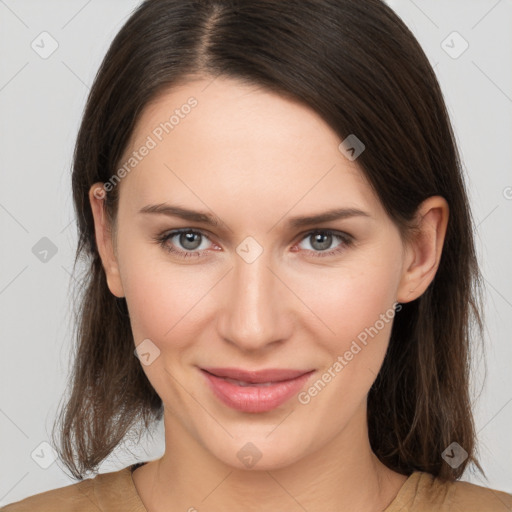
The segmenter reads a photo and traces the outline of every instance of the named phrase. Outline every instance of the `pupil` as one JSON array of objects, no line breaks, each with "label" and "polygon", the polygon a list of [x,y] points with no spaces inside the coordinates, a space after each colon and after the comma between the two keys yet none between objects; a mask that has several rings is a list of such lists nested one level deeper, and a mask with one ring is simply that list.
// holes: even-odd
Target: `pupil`
[{"label": "pupil", "polygon": [[198,237],[199,235],[195,233],[187,232],[189,233],[183,233],[182,236],[185,239],[184,244],[182,241],[183,246],[187,248],[188,249],[194,249],[197,247],[197,243],[195,247],[193,246],[191,247],[187,244],[191,244],[194,245],[194,238]]},{"label": "pupil", "polygon": [[[315,242],[318,241],[320,242],[320,247],[317,248],[321,249],[325,249],[329,248],[332,235],[328,234],[320,234],[322,233],[315,235]],[[323,243],[321,242],[322,238],[324,238],[324,242]]]}]

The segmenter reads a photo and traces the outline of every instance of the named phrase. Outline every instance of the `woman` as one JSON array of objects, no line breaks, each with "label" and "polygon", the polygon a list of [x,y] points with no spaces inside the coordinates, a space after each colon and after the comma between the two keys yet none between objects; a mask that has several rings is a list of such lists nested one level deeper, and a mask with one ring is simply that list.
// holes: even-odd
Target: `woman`
[{"label": "woman", "polygon": [[379,0],[203,1],[146,0],[130,18],[113,42],[92,87],[77,142],[73,170],[73,191],[80,235],[77,256],[91,259],[77,330],[78,345],[70,397],[62,411],[58,432],[61,459],[77,480],[94,471],[140,420],[144,429],[164,418],[166,450],[162,457],[22,500],[4,510],[126,510],[156,512],[162,510],[338,511],[510,510],[512,495],[457,481],[470,463],[476,466],[475,433],[468,392],[470,328],[481,327],[478,305],[479,274],[474,249],[470,212],[451,126],[435,75],[416,40],[392,10]]}]

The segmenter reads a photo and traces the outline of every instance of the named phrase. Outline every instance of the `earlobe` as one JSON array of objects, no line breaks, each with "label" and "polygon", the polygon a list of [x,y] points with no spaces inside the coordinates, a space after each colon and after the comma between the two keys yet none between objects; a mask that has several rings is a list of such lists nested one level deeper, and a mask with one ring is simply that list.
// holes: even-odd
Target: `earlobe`
[{"label": "earlobe", "polygon": [[435,277],[440,261],[449,218],[449,207],[447,202],[442,196],[432,196],[424,201],[418,209],[416,217],[416,230],[407,244],[403,272],[396,301],[403,303],[411,302],[423,294]]},{"label": "earlobe", "polygon": [[94,222],[96,243],[105,273],[108,286],[112,294],[119,298],[124,297],[124,293],[121,280],[118,264],[113,245],[112,234],[111,228],[104,209],[104,192],[102,187],[102,183],[93,183],[89,191],[89,196]]}]

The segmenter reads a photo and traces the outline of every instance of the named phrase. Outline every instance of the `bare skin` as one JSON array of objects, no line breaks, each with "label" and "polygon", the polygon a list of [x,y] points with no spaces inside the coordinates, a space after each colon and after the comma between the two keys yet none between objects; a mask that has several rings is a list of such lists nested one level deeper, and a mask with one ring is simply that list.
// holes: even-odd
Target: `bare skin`
[{"label": "bare skin", "polygon": [[[372,452],[368,439],[366,397],[382,365],[393,321],[375,323],[384,315],[388,318],[395,302],[405,303],[419,297],[431,282],[439,264],[449,214],[447,202],[439,196],[429,198],[418,209],[418,234],[407,243],[386,213],[355,162],[347,159],[338,149],[341,140],[310,108],[263,90],[227,78],[203,79],[172,88],[144,109],[122,163],[151,136],[157,143],[118,184],[120,199],[115,238],[102,209],[102,200],[94,195],[101,182],[90,187],[97,242],[111,292],[118,297],[126,297],[136,346],[148,338],[160,354],[143,369],[164,404],[166,454],[133,472],[135,486],[148,512],[175,510],[219,512],[227,510],[321,512],[332,510],[382,511],[394,498],[407,478],[385,467]],[[315,397],[303,404],[295,397],[273,410],[261,413],[246,413],[228,407],[213,395],[199,369],[204,366],[233,367],[255,370],[265,368],[315,369],[305,392],[347,352],[362,331],[377,324],[380,328]],[[157,213],[139,213],[143,207],[163,203],[208,213],[220,219],[217,226]],[[297,228],[287,224],[291,218],[321,213],[334,208],[356,209],[365,213]],[[153,131],[193,95],[198,104],[158,141]],[[262,455],[255,465],[249,468],[237,455],[250,441]],[[195,240],[174,235],[162,246],[153,239],[178,228],[199,232]],[[249,263],[236,250],[250,236],[258,245],[242,246],[254,252],[258,246],[263,252]],[[332,243],[315,241],[314,230],[332,230]],[[351,242],[337,237],[337,233],[350,235]]]}]

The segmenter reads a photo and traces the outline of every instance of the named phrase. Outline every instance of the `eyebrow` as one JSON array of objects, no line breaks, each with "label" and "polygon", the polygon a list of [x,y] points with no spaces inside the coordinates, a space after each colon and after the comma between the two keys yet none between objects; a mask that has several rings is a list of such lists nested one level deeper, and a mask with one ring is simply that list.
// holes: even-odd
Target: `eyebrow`
[{"label": "eyebrow", "polygon": [[[217,227],[222,223],[219,218],[206,212],[201,212],[171,205],[164,203],[148,205],[140,209],[138,213],[151,214],[157,214],[166,215],[170,217],[177,217],[185,220],[192,221],[215,227]],[[338,208],[319,213],[306,216],[299,216],[288,219],[287,224],[290,228],[300,228],[316,224],[354,217],[371,217],[371,215],[364,211],[356,208]]]}]

